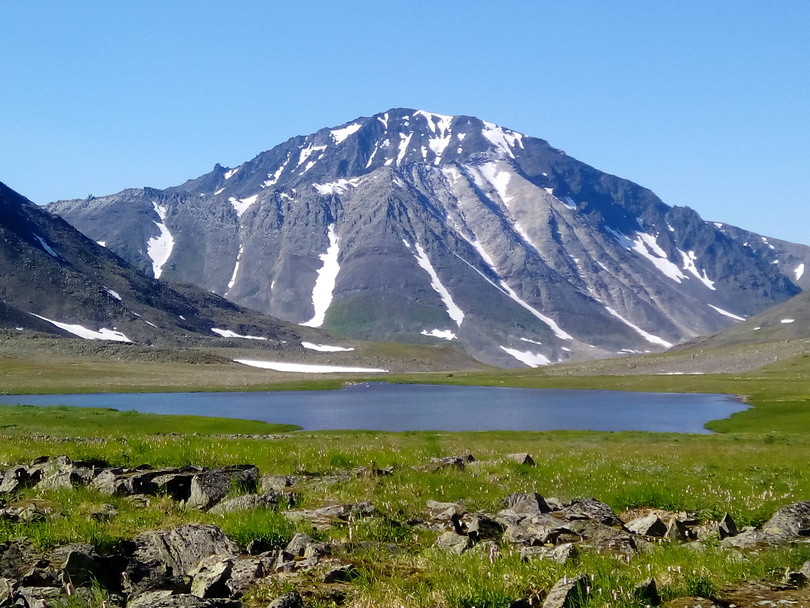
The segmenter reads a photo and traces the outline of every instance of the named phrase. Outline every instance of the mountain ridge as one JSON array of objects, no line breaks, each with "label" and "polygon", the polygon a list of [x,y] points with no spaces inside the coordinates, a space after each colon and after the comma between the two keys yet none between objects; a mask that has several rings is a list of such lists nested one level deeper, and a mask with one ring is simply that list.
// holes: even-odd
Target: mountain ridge
[{"label": "mountain ridge", "polygon": [[[582,163],[544,141],[468,116],[448,116],[410,109],[395,109],[287,140],[233,169],[216,165],[211,172],[168,189],[130,189],[105,197],[52,203],[49,208],[147,273],[192,283],[246,306],[298,324],[318,325],[355,338],[438,342],[445,339],[479,360],[502,366],[540,364],[656,350],[717,330],[798,294],[801,288],[781,271],[783,267],[742,243],[745,236],[704,221],[690,208],[668,206],[650,190]],[[810,247],[795,245],[789,264],[810,263]]]}]

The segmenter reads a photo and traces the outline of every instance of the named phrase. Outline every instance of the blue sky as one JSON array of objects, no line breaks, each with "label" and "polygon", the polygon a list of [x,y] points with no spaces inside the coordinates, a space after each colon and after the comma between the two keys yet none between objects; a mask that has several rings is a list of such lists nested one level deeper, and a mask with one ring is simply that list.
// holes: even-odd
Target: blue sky
[{"label": "blue sky", "polygon": [[127,187],[168,187],[208,171],[216,162],[233,167],[291,137],[396,107],[412,107],[440,113],[473,115],[542,139],[601,170],[625,177],[653,190],[669,205],[690,205],[706,219],[730,223],[774,237],[810,244],[810,213],[806,212],[808,163],[810,158],[810,2],[688,1],[404,1],[145,1],[43,1],[0,4],[0,180],[37,202],[113,193]]}]

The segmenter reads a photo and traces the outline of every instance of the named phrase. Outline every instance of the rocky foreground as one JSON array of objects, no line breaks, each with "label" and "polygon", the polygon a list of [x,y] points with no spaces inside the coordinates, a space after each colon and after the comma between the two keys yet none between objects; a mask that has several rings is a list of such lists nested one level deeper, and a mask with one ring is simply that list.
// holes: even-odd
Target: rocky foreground
[{"label": "rocky foreground", "polygon": [[[238,608],[242,597],[258,585],[276,581],[278,590],[297,588],[304,577],[328,589],[334,606],[346,599],[346,589],[360,573],[353,563],[353,552],[368,549],[369,542],[323,542],[300,532],[277,547],[255,540],[242,547],[214,525],[188,524],[170,530],[148,530],[105,553],[85,542],[41,550],[28,538],[15,538],[0,544],[0,607],[39,608],[56,605],[97,605],[133,608]],[[505,551],[518,551],[523,560],[551,560],[559,564],[575,564],[585,552],[604,552],[630,564],[635,556],[653,550],[659,543],[679,543],[699,551],[710,543],[741,554],[763,548],[806,542],[810,532],[810,501],[783,506],[762,527],[738,529],[729,514],[718,521],[701,521],[686,514],[647,509],[623,520],[606,504],[591,497],[566,503],[534,493],[517,493],[506,496],[498,513],[468,512],[462,503],[427,501],[422,517],[398,524],[436,532],[436,550],[460,555],[473,550],[493,562]],[[76,462],[64,457],[35,459],[31,464],[11,467],[0,475],[0,524],[31,523],[62,516],[44,502],[24,498],[20,493],[26,490],[63,490],[84,486],[101,494],[124,496],[135,505],[147,505],[152,497],[167,496],[188,508],[218,513],[266,509],[277,510],[292,522],[305,522],[315,532],[352,524],[364,518],[383,516],[372,503],[335,504],[312,510],[297,509],[297,488],[306,483],[309,475],[261,476],[254,465],[240,465],[210,470],[197,467],[124,469],[101,462]],[[797,572],[788,572],[780,584],[754,583],[726,592],[719,598],[677,598],[666,606],[810,606],[810,597],[804,588],[810,580],[809,561]],[[575,577],[566,577],[534,596],[515,600],[511,607],[572,607],[587,604],[594,578],[585,572]],[[270,608],[307,607],[307,588],[301,590],[281,591],[268,603]],[[444,469],[476,466],[474,457],[469,455],[432,460],[420,468],[428,473]],[[662,604],[655,580],[648,579],[630,591],[642,606]],[[345,471],[336,478],[391,475],[393,469],[362,468]],[[110,522],[119,514],[110,504],[87,517]],[[377,543],[375,548],[392,555],[407,550],[394,543]],[[522,464],[533,465],[529,454],[513,454],[508,457]]]}]

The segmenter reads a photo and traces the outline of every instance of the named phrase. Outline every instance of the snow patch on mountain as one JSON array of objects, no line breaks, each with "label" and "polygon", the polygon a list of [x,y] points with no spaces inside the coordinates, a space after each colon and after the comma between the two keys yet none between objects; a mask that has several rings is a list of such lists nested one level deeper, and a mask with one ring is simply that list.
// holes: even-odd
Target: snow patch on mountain
[{"label": "snow patch on mountain", "polygon": [[387,369],[355,367],[326,365],[292,363],[288,362],[276,362],[242,359],[234,359],[235,362],[249,366],[283,372],[312,373],[372,373],[388,373]]},{"label": "snow patch on mountain", "polygon": [[105,288],[106,292],[115,299],[119,301],[123,301],[123,300],[119,293],[111,289],[107,288]]},{"label": "snow patch on mountain", "polygon": [[234,332],[230,330],[217,328],[211,328],[211,331],[223,337],[230,338],[237,338],[253,340],[258,340],[263,341],[268,339],[265,337],[254,336],[246,335],[241,335]]},{"label": "snow patch on mountain", "polygon": [[415,243],[416,251],[415,257],[420,267],[427,272],[431,279],[431,287],[438,293],[444,304],[448,315],[459,327],[464,319],[465,314],[455,303],[449,291],[442,283],[421,245],[417,243]]},{"label": "snow patch on mountain", "polygon": [[38,241],[43,249],[50,255],[55,258],[59,257],[57,253],[53,250],[43,238],[36,234],[33,235]]},{"label": "snow patch on mountain", "polygon": [[238,167],[227,171],[224,175],[224,180],[228,180],[240,170],[240,167]]},{"label": "snow patch on mountain", "polygon": [[549,365],[551,362],[549,358],[544,355],[537,353],[533,353],[530,351],[522,351],[515,349],[500,346],[501,349],[519,361],[530,367],[535,368],[540,366]]},{"label": "snow patch on mountain", "polygon": [[362,180],[362,178],[354,178],[350,179],[340,179],[335,182],[333,182],[322,184],[312,184],[313,188],[318,191],[320,195],[332,195],[345,193],[349,188],[353,188],[358,186]]},{"label": "snow patch on mountain", "polygon": [[659,337],[649,333],[644,330],[623,317],[612,308],[605,306],[605,308],[609,313],[634,330],[646,340],[651,343],[666,347],[667,348],[671,348],[673,344]]},{"label": "snow patch on mountain", "polygon": [[356,350],[352,347],[345,347],[321,344],[317,344],[305,341],[301,341],[301,346],[306,349],[311,350],[318,352],[348,352]]},{"label": "snow patch on mountain", "polygon": [[722,315],[738,321],[744,321],[747,320],[743,317],[736,315],[711,304],[707,305]]},{"label": "snow patch on mountain", "polygon": [[685,252],[680,250],[679,251],[683,259],[684,269],[692,274],[711,290],[716,291],[713,281],[709,280],[704,269],[701,273],[697,268],[695,263],[696,261],[696,257],[694,251]]},{"label": "snow patch on mountain", "polygon": [[160,220],[159,222],[153,221],[159,230],[159,235],[151,238],[147,242],[147,255],[152,261],[154,278],[160,278],[163,268],[171,255],[174,245],[174,239],[165,224],[167,216],[168,208],[153,202],[153,207]]},{"label": "snow patch on mountain", "polygon": [[335,230],[335,223],[329,225],[327,232],[329,246],[324,254],[318,255],[323,264],[319,270],[312,293],[312,298],[314,313],[312,319],[300,325],[311,327],[321,327],[325,320],[325,315],[332,301],[336,279],[340,269],[338,261],[339,249],[339,242]]},{"label": "snow patch on mountain", "polygon": [[355,123],[339,129],[330,130],[330,134],[337,145],[344,142],[347,138],[358,131],[362,127],[362,123]]},{"label": "snow patch on mountain", "polygon": [[429,331],[425,330],[420,331],[421,335],[447,340],[457,340],[457,335],[450,330],[433,329]]},{"label": "snow patch on mountain", "polygon": [[268,173],[267,175],[268,179],[263,182],[262,185],[263,188],[269,188],[275,185],[278,181],[281,175],[286,168],[289,163],[290,158],[289,155],[282,165],[272,174]]},{"label": "snow patch on mountain", "polygon": [[514,148],[517,146],[523,147],[522,139],[524,135],[498,126],[491,122],[483,121],[484,127],[482,131],[483,136],[492,143],[500,157],[504,157],[515,158]]},{"label": "snow patch on mountain", "polygon": [[239,268],[241,260],[244,250],[244,245],[240,245],[239,251],[237,257],[231,277],[228,284],[228,291],[225,295],[227,296],[229,291],[234,287],[236,281]]},{"label": "snow patch on mountain", "polygon": [[656,268],[660,272],[677,283],[681,283],[683,279],[687,279],[679,267],[668,259],[665,253],[657,243],[655,236],[642,232],[635,233],[635,239],[632,239],[620,232],[607,227],[605,228],[623,247],[636,253],[651,262]]},{"label": "snow patch on mountain", "polygon": [[233,197],[229,197],[229,201],[235,210],[238,217],[241,217],[247,209],[257,201],[259,195],[254,195],[243,199],[237,199]]},{"label": "snow patch on mountain", "polygon": [[398,153],[396,161],[397,166],[401,165],[401,164],[407,153],[410,142],[414,134],[413,132],[406,134],[400,133],[401,140],[400,141]]},{"label": "snow patch on mountain", "polygon": [[796,281],[800,280],[803,275],[805,270],[805,266],[804,263],[800,263],[794,270],[795,279]]},{"label": "snow patch on mountain", "polygon": [[96,331],[77,324],[71,324],[60,322],[32,313],[29,313],[33,316],[48,322],[61,329],[81,338],[91,340],[102,340],[131,343],[132,341],[121,332],[104,328]]},{"label": "snow patch on mountain", "polygon": [[[301,149],[298,164],[297,162],[296,168],[300,167],[314,152],[323,152],[328,147],[324,145],[318,146],[311,144],[306,147]],[[322,157],[322,153],[320,156],[306,165],[301,173],[305,173]]]},{"label": "snow patch on mountain", "polygon": [[511,180],[512,176],[511,172],[500,169],[497,163],[484,163],[477,169],[480,173],[495,190],[504,204],[509,203],[514,197],[508,195],[507,188]]}]

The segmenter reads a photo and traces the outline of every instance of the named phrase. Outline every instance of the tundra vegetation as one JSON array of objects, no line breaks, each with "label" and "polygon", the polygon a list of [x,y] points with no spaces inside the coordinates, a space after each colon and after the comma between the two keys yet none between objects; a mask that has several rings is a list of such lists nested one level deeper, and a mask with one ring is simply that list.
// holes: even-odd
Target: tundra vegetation
[{"label": "tundra vegetation", "polygon": [[[204,575],[220,566],[184,571],[171,583],[154,583],[164,596],[142,586],[126,590],[93,577],[82,585],[92,592],[65,594],[66,570],[52,572],[60,591],[45,602],[76,605],[150,602],[154,604],[224,606],[231,596],[248,606],[284,605],[327,606],[503,607],[551,604],[562,581],[569,586],[559,606],[645,606],[658,600],[642,583],[652,578],[663,601],[677,606],[678,598],[701,597],[753,606],[755,593],[744,592],[751,582],[762,582],[771,593],[805,593],[795,586],[779,586],[789,570],[792,583],[801,583],[810,548],[802,535],[810,526],[800,504],[796,530],[781,536],[772,530],[785,527],[784,507],[810,499],[810,479],[804,473],[810,450],[808,399],[810,358],[801,355],[752,372],[695,376],[554,376],[544,372],[458,373],[433,376],[447,382],[553,387],[722,392],[747,395],[754,408],[709,426],[722,433],[704,436],[654,433],[532,432],[445,433],[305,432],[259,422],[166,417],[117,411],[11,406],[0,408],[0,455],[6,491],[0,521],[0,552],[27,537],[38,560],[72,543],[88,543],[99,560],[133,556],[133,538],[143,554],[146,531],[222,530],[231,542],[228,584],[203,586]],[[192,477],[242,464],[255,465],[257,477],[247,484],[233,481],[212,505],[166,485],[139,492],[125,479],[184,475]],[[235,587],[236,560],[258,559],[264,574],[245,589]],[[70,484],[44,484],[48,462],[93,472],[76,474]],[[16,465],[41,477],[28,483],[8,484]],[[242,510],[217,507],[245,494],[259,497]],[[721,540],[724,515],[729,514],[741,533]],[[103,472],[107,481],[120,477],[117,487],[89,481]],[[538,508],[524,510],[526,499]]]}]

